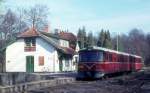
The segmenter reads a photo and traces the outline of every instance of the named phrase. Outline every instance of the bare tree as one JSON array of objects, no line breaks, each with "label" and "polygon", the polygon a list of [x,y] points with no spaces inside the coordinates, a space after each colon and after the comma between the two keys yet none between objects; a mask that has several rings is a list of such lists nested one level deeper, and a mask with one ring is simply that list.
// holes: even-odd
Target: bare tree
[{"label": "bare tree", "polygon": [[146,47],[147,51],[147,54],[144,61],[145,61],[145,64],[150,66],[150,51],[149,53],[150,49],[150,32],[146,37],[147,49]]},{"label": "bare tree", "polygon": [[24,9],[23,8],[19,8],[17,9],[19,13],[17,15],[18,19],[18,23],[17,28],[19,33],[26,30],[27,29],[28,29],[27,23],[25,22],[24,15]]},{"label": "bare tree", "polygon": [[9,9],[7,13],[6,13],[4,17],[1,25],[0,24],[1,30],[4,34],[4,39],[9,39],[7,38],[12,37],[9,35],[12,35],[12,33],[14,30],[15,25],[14,27],[16,21],[17,21],[16,15]]},{"label": "bare tree", "polygon": [[3,39],[8,40],[8,39],[12,39],[18,32],[23,31],[23,29],[27,28],[27,26],[25,22],[21,21],[20,20],[18,16],[17,18],[17,15],[9,9],[6,14],[2,17],[1,21],[2,21],[0,25],[0,31],[5,35],[0,37],[3,37]]},{"label": "bare tree", "polygon": [[34,27],[38,30],[40,31],[41,29],[42,31],[46,24],[47,26],[48,23],[48,18],[47,20],[48,16],[49,10],[46,6],[42,5],[34,5],[36,6],[29,8],[31,9],[25,9],[24,12],[25,16],[27,20],[25,21],[27,22],[29,26]]},{"label": "bare tree", "polygon": [[143,53],[146,52],[145,48],[143,48],[147,46],[146,43],[145,35],[144,35],[142,30],[136,29],[134,29],[130,31],[129,36],[129,44],[131,47],[130,48],[133,54],[141,55],[141,56],[145,57]]}]

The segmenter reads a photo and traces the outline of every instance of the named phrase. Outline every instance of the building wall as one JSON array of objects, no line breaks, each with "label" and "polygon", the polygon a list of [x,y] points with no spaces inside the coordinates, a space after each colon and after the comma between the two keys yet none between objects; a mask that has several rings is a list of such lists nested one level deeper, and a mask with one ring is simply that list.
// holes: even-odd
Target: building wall
[{"label": "building wall", "polygon": [[63,71],[75,71],[76,69],[76,65],[75,65],[73,60],[71,59],[64,59],[62,60],[63,66]]},{"label": "building wall", "polygon": [[[6,72],[26,72],[26,56],[34,56],[34,72],[55,72],[59,71],[59,65],[57,52],[54,47],[49,44],[42,39],[41,38],[37,38],[36,41],[36,51],[30,52],[24,52],[24,48],[25,42],[24,44],[24,39],[20,39],[16,42],[7,47],[6,52]],[[44,56],[44,65],[42,66],[39,65],[39,56]]]},{"label": "building wall", "polygon": [[[24,45],[25,47],[24,39],[19,39],[14,43],[7,47],[6,52],[6,72],[26,72],[26,56],[34,56],[34,72],[59,72],[59,63],[58,54],[55,48],[51,45],[41,38],[37,38],[36,41],[36,51],[28,52],[24,52]],[[67,67],[66,60],[64,60],[62,61],[63,65],[63,71],[70,71],[75,70],[75,67],[74,67],[72,59],[67,60],[69,61],[69,65]],[[39,56],[44,56],[44,65],[39,65]]]},{"label": "building wall", "polygon": [[26,70],[25,65],[26,67],[25,59],[26,61],[25,57],[24,48],[24,40],[22,39],[18,39],[20,40],[16,40],[18,41],[8,46],[6,50],[6,72],[25,72]]},{"label": "building wall", "polygon": [[[35,64],[35,71],[39,72],[43,71],[41,72],[45,71],[44,72],[46,71],[51,72],[58,72],[59,70],[59,64],[58,55],[56,49],[48,43],[43,40],[44,39],[38,38],[37,37],[36,46],[36,51],[35,62],[38,62],[36,63]],[[39,66],[39,61],[38,60],[39,56],[44,56],[44,65],[43,66]],[[29,51],[28,53],[30,54]]]}]

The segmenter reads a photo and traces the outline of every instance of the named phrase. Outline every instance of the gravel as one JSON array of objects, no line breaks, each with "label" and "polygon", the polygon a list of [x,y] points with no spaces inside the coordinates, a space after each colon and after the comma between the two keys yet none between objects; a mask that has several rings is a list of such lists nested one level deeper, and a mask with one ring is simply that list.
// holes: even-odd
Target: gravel
[{"label": "gravel", "polygon": [[142,72],[137,72],[139,73],[134,73],[122,76],[108,78],[107,80],[88,81],[77,81],[73,83],[62,85],[40,89],[41,92],[38,92],[38,90],[30,92],[28,93],[150,93],[150,74],[146,74]]}]

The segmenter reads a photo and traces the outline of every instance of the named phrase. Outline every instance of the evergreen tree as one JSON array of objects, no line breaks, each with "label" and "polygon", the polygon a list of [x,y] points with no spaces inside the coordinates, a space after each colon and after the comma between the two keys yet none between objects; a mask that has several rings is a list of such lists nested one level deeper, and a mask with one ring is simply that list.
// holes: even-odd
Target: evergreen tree
[{"label": "evergreen tree", "polygon": [[102,29],[100,33],[99,34],[97,44],[97,46],[102,47],[103,47],[104,42],[105,38],[104,30]]},{"label": "evergreen tree", "polygon": [[104,32],[104,36],[105,36],[103,44],[103,47],[111,49],[112,47],[111,39],[110,35],[109,30],[108,30]]},{"label": "evergreen tree", "polygon": [[82,31],[83,39],[83,44],[84,42],[83,47],[84,49],[87,45],[87,41],[86,30],[84,26],[83,27],[81,31]]},{"label": "evergreen tree", "polygon": [[97,46],[97,44],[98,40],[96,36],[93,36],[93,46]]},{"label": "evergreen tree", "polygon": [[93,46],[94,44],[94,40],[93,33],[91,32],[89,32],[87,38],[87,46]]},{"label": "evergreen tree", "polygon": [[77,40],[80,48],[81,48],[83,44],[82,43],[82,37],[81,32],[82,34],[80,27],[77,34],[77,39],[79,40]]},{"label": "evergreen tree", "polygon": [[83,29],[79,28],[77,36],[80,49],[84,48],[84,46],[85,48],[87,44],[86,39],[86,32],[85,27],[81,28]]},{"label": "evergreen tree", "polygon": [[110,48],[111,49],[112,48],[112,44],[109,30],[107,30],[107,31],[102,29],[100,33],[99,34],[97,44],[97,46],[101,47]]}]

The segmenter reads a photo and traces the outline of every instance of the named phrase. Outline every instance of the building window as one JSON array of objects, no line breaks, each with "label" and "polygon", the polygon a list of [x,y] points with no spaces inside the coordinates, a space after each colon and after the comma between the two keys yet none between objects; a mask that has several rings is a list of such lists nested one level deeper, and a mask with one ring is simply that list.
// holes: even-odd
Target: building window
[{"label": "building window", "polygon": [[25,48],[24,49],[26,52],[31,51],[35,51],[36,49],[36,42],[35,38],[26,38],[24,39],[25,43]]},{"label": "building window", "polygon": [[44,56],[39,56],[39,66],[43,66],[44,64]]},{"label": "building window", "polygon": [[68,67],[69,67],[69,60],[65,60],[65,66]]},{"label": "building window", "polygon": [[60,40],[60,45],[64,47],[69,47],[69,42],[65,40]]},{"label": "building window", "polygon": [[78,61],[78,57],[75,57],[75,62],[74,60],[73,65],[76,65]]}]

